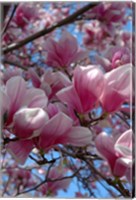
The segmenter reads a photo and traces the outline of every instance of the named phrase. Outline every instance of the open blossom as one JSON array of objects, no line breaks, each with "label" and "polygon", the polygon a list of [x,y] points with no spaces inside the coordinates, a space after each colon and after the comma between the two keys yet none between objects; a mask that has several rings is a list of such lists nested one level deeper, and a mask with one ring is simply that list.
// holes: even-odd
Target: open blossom
[{"label": "open blossom", "polygon": [[80,113],[84,113],[90,111],[93,107],[94,109],[95,104],[98,103],[100,95],[101,95],[104,87],[104,76],[102,72],[97,66],[90,65],[85,67],[79,66],[75,69],[74,74],[73,81],[73,85],[68,87],[61,90],[57,93],[58,98],[65,103],[71,108],[75,109],[76,111]]},{"label": "open blossom", "polygon": [[107,46],[108,35],[106,29],[105,31],[105,27],[97,20],[91,20],[90,22],[85,24],[83,27],[84,34],[83,41],[85,45],[87,48],[101,50]]},{"label": "open blossom", "polygon": [[126,47],[118,46],[112,46],[108,47],[103,56],[96,55],[95,58],[96,58],[96,62],[102,66],[105,71],[109,71],[114,68],[121,67],[119,66],[124,65],[130,63],[131,63],[131,56],[130,49]]},{"label": "open blossom", "polygon": [[38,18],[38,14],[35,6],[31,4],[22,3],[21,2],[17,8],[16,13],[16,14],[14,18],[15,23],[22,28],[23,28],[33,19],[34,19]]},{"label": "open blossom", "polygon": [[130,98],[132,94],[132,68],[131,64],[125,64],[127,65],[123,65],[117,68],[112,70],[109,72],[105,74],[105,85],[104,89],[100,98],[100,101],[104,110],[107,112],[113,112],[120,108],[121,105],[125,102],[130,102]]},{"label": "open blossom", "polygon": [[29,74],[31,79],[34,86],[34,87],[38,88],[42,88],[40,89],[44,90],[48,97],[50,99],[56,95],[54,94],[58,93],[56,92],[63,88],[70,85],[71,83],[71,82],[65,74],[59,71],[57,72],[53,72],[53,70],[49,69],[46,71],[44,73],[40,78],[33,69],[29,69]]},{"label": "open blossom", "polygon": [[[39,136],[36,138],[34,138],[35,146],[36,144],[37,148],[47,151],[51,148],[58,144],[71,144],[75,146],[83,146],[87,145],[91,143],[92,135],[91,131],[87,128],[82,127],[78,126],[72,126],[73,122],[72,121],[68,116],[61,112],[58,113],[45,123],[45,125],[41,128]],[[47,139],[48,137],[48,141]]]},{"label": "open blossom", "polygon": [[70,33],[66,32],[64,32],[62,36],[58,42],[57,42],[51,38],[47,39],[44,49],[47,51],[47,58],[46,62],[49,66],[54,67],[69,67],[71,63],[73,63],[81,60],[87,57],[88,55],[89,54],[85,51],[81,50],[78,46],[78,44],[76,38],[71,35]]},{"label": "open blossom", "polygon": [[13,118],[14,134],[20,138],[26,138],[35,137],[35,133],[34,135],[33,132],[41,128],[45,122],[49,119],[47,114],[43,109],[39,108],[23,108],[16,112]]},{"label": "open blossom", "polygon": [[102,156],[107,160],[113,174],[113,175],[121,177],[125,175],[128,169],[128,168],[132,168],[132,136],[133,138],[132,130],[130,129],[122,134],[116,141],[113,136],[109,135],[104,132],[100,133],[96,138],[95,143],[96,143],[96,147]]},{"label": "open blossom", "polygon": [[6,118],[7,116],[6,123],[8,124],[12,123],[13,117],[14,115],[20,108],[25,107],[33,108],[38,107],[43,108],[47,106],[48,99],[46,95],[42,90],[34,88],[27,88],[26,82],[25,82],[23,78],[19,76],[16,76],[11,78],[6,82],[6,86],[1,89],[1,91],[3,98],[2,105],[3,115],[5,111],[6,113]]},{"label": "open blossom", "polygon": [[110,2],[103,2],[101,3],[92,9],[90,10],[92,11],[87,12],[87,16],[89,16],[93,18],[97,19],[103,22],[104,23],[109,24],[109,23],[113,24],[119,22],[117,23],[121,22],[119,23],[125,23],[126,18],[125,17],[125,10],[127,3],[117,2],[112,3]]},{"label": "open blossom", "polygon": [[77,126],[74,127],[73,124],[72,119],[70,118],[65,114],[61,112],[60,112],[55,115],[50,119],[48,119],[48,117],[46,113],[40,109],[34,108],[32,109],[23,109],[16,113],[14,117],[14,123],[16,132],[15,133],[19,138],[20,136],[20,140],[14,141],[9,142],[6,146],[7,149],[14,158],[16,160],[21,164],[24,164],[29,154],[34,147],[36,147],[45,151],[47,151],[59,144],[71,144],[75,146],[82,146],[89,145],[91,142],[92,138],[92,134],[90,130],[88,128]]}]

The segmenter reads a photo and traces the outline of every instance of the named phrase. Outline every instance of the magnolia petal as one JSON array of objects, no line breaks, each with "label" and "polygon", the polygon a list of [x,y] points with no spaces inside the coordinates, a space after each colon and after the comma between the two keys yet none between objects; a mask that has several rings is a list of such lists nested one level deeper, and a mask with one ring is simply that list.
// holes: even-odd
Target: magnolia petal
[{"label": "magnolia petal", "polygon": [[75,127],[72,127],[71,131],[68,133],[68,138],[67,143],[71,144],[75,146],[80,146],[78,147],[82,146],[85,146],[91,144],[92,140],[92,133],[88,128],[82,127],[78,127],[79,126]]},{"label": "magnolia petal", "polygon": [[125,100],[125,99],[120,93],[109,86],[107,86],[104,90],[102,96],[100,97],[100,101],[102,105],[102,106],[105,111],[111,113],[109,112],[114,112],[118,109],[119,109],[121,105]]},{"label": "magnolia petal", "polygon": [[33,134],[33,130],[34,131],[41,128],[48,119],[49,119],[47,114],[43,109],[39,108],[23,108],[16,112],[13,119],[14,121],[14,126],[16,133],[17,136],[21,138],[28,138]]},{"label": "magnolia petal", "polygon": [[56,93],[58,94],[56,94],[59,99],[63,102],[65,103],[70,107],[71,107],[80,113],[81,113],[83,112],[80,100],[78,95],[76,91],[73,86],[69,86],[69,87],[63,89],[58,92]]},{"label": "magnolia petal", "polygon": [[105,81],[104,78],[104,76],[102,72],[97,66],[94,65],[90,65],[85,67],[80,66],[76,67],[75,71],[74,72],[74,84],[75,90],[76,90],[81,102],[84,112],[90,111],[95,105],[96,102],[98,102],[98,100],[103,90]]},{"label": "magnolia petal", "polygon": [[126,156],[132,156],[132,135],[133,137],[132,129],[131,129],[127,131],[122,134],[118,139],[115,144],[115,148],[117,152],[118,151],[121,155]]},{"label": "magnolia petal", "polygon": [[30,68],[28,71],[29,74],[31,79],[34,86],[34,87],[39,88],[41,84],[40,78],[39,77],[35,71],[34,69]]},{"label": "magnolia petal", "polygon": [[24,99],[24,97],[26,93],[26,84],[24,80],[24,79],[19,76],[15,76],[17,77],[13,77],[8,80],[6,84],[6,88],[7,94],[10,100],[11,108],[12,112],[14,112],[21,106]]},{"label": "magnolia petal", "polygon": [[111,169],[115,168],[114,167],[115,162],[117,158],[116,153],[114,149],[114,142],[112,137],[108,135],[104,132],[100,133],[96,138],[95,141],[96,147],[99,152],[103,157],[107,159],[107,160],[110,165]]},{"label": "magnolia petal", "polygon": [[107,58],[97,55],[96,54],[95,58],[98,64],[99,64],[103,67],[105,71],[109,71],[111,68],[111,63]]},{"label": "magnolia petal", "polygon": [[10,142],[10,143],[6,145],[6,147],[8,151],[13,157],[16,161],[22,165],[24,164],[29,154],[33,148],[33,142],[30,140],[22,140],[18,141]]},{"label": "magnolia petal", "polygon": [[48,102],[48,98],[44,91],[40,89],[32,88],[30,89],[28,89],[25,97],[24,105],[26,105],[26,106],[31,108],[38,107],[42,108],[46,107]]},{"label": "magnolia petal", "polygon": [[121,177],[124,176],[128,168],[130,168],[132,164],[132,160],[124,158],[118,158],[116,161],[113,172],[114,175],[117,176]]},{"label": "magnolia petal", "polygon": [[[70,32],[64,31],[66,32],[63,32],[62,36],[59,42],[60,46],[62,49],[63,50],[66,52],[64,53],[71,52],[71,55],[75,54],[77,52],[78,48],[78,44],[76,38],[69,33]],[[65,49],[67,46],[67,51],[65,51]]]},{"label": "magnolia petal", "polygon": [[41,133],[39,137],[39,147],[45,149],[52,146],[53,145],[57,144],[61,143],[60,144],[64,142],[65,139],[66,141],[67,132],[71,129],[73,121],[72,123],[72,121],[68,116],[61,112],[60,112],[57,114],[48,121],[42,129]]},{"label": "magnolia petal", "polygon": [[79,50],[73,57],[73,61],[76,62],[84,59],[88,57],[88,52],[84,50]]}]

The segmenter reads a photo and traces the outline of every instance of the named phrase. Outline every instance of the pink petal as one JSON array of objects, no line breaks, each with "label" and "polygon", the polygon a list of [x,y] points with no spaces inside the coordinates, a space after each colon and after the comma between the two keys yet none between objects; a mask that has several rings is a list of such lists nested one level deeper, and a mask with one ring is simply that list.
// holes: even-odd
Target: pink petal
[{"label": "pink petal", "polygon": [[125,64],[127,65],[122,65],[122,66],[110,71],[111,72],[106,73],[105,76],[107,84],[112,88],[113,88],[121,95],[126,99],[130,99],[130,95],[132,94],[132,65],[130,64]]},{"label": "pink petal", "polygon": [[83,112],[80,100],[78,95],[76,91],[73,86],[69,86],[69,87],[63,89],[58,92],[56,93],[58,94],[56,94],[59,99],[63,102],[65,103],[70,107],[71,107],[80,113],[81,113]]},{"label": "pink petal", "polygon": [[13,156],[16,161],[23,165],[25,162],[29,154],[33,148],[33,142],[30,140],[22,140],[18,141],[10,142],[10,143],[6,145],[6,147],[9,153]]},{"label": "pink petal", "polygon": [[41,133],[39,137],[39,147],[43,149],[47,149],[47,148],[51,147],[56,144],[60,144],[64,142],[66,140],[68,132],[71,129],[72,125],[72,121],[68,116],[63,113],[60,112],[57,114],[52,118],[48,121],[42,129]]},{"label": "pink petal", "polygon": [[66,86],[70,86],[71,85],[71,81],[69,79],[65,74],[61,72],[57,72],[56,75],[57,80],[59,80],[66,88]]},{"label": "pink petal", "polygon": [[122,134],[118,139],[115,144],[115,148],[117,152],[118,151],[121,155],[126,156],[132,156],[132,138],[133,134],[131,129],[127,131]]},{"label": "pink petal", "polygon": [[35,70],[30,68],[28,71],[29,74],[31,79],[34,86],[34,87],[39,88],[41,84],[40,78],[39,77],[35,71]]},{"label": "pink petal", "polygon": [[[72,55],[77,52],[78,48],[78,44],[76,38],[72,36],[69,32],[65,31],[66,32],[63,32],[62,36],[59,42],[60,46],[62,49],[62,51],[65,51],[65,53],[70,52],[71,54]],[[64,50],[67,48],[67,51]]]},{"label": "pink petal", "polygon": [[6,86],[6,88],[7,94],[10,100],[10,106],[9,117],[8,121],[11,121],[14,113],[21,107],[25,97],[26,91],[26,84],[23,78],[22,78],[18,76],[14,77],[13,77],[7,81]]},{"label": "pink petal", "polygon": [[132,160],[124,158],[121,158],[117,159],[115,164],[113,173],[115,176],[119,176],[120,177],[124,176],[128,168],[130,168],[131,165],[132,167]]},{"label": "pink petal", "polygon": [[48,102],[48,98],[44,91],[40,89],[34,88],[30,88],[32,89],[28,89],[26,94],[25,97],[24,105],[27,105],[27,107],[34,108],[34,107],[38,107],[42,108],[46,107]]},{"label": "pink petal", "polygon": [[78,147],[82,146],[85,146],[91,144],[92,140],[92,133],[88,128],[80,127],[73,127],[69,133],[68,134],[68,138],[67,143],[71,144],[75,146],[80,146]]},{"label": "pink petal", "polygon": [[102,96],[100,97],[100,101],[104,110],[107,112],[113,112],[120,108],[120,107],[125,100],[125,98],[117,91],[111,87],[107,86],[106,87],[103,92]]},{"label": "pink petal", "polygon": [[47,108],[47,111],[49,115],[50,118],[57,114],[59,111],[58,107],[54,104],[50,103],[49,104]]},{"label": "pink petal", "polygon": [[107,58],[97,55],[96,54],[95,58],[98,64],[99,64],[103,67],[105,71],[109,71],[111,68],[111,63]]},{"label": "pink petal", "polygon": [[23,108],[16,112],[13,119],[14,121],[14,125],[16,137],[17,136],[21,138],[29,138],[33,136],[34,137],[33,131],[34,131],[41,128],[48,119],[48,117],[47,113],[43,110],[39,108]]},{"label": "pink petal", "polygon": [[114,169],[114,167],[116,160],[118,157],[117,158],[116,153],[114,149],[114,145],[113,138],[105,133],[106,132],[103,132],[101,133],[97,136],[95,141],[96,147],[99,152],[102,156],[106,158],[112,170]]},{"label": "pink petal", "polygon": [[17,76],[21,76],[23,71],[22,69],[14,68],[15,69],[8,68],[4,71],[3,75],[3,79],[5,83],[12,77]]},{"label": "pink petal", "polygon": [[77,67],[76,68],[74,72],[74,86],[77,92],[81,102],[84,112],[86,112],[93,108],[95,104],[100,96],[103,90],[104,86],[104,76],[103,74],[98,67],[91,65],[90,66],[82,67],[81,66]]},{"label": "pink petal", "polygon": [[83,50],[79,50],[74,56],[73,54],[73,62],[76,62],[84,59],[88,57],[88,52]]}]

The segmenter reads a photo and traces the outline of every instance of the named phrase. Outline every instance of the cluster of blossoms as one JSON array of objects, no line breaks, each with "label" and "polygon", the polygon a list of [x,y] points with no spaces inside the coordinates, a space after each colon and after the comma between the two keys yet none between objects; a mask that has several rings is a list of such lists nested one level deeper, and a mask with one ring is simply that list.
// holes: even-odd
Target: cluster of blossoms
[{"label": "cluster of blossoms", "polygon": [[[7,63],[2,65],[5,68],[0,71],[1,85],[0,91],[1,99],[2,133],[5,148],[15,160],[19,164],[23,165],[27,163],[27,159],[35,152],[41,156],[47,156],[54,151],[61,154],[62,157],[67,155],[64,148],[69,148],[68,156],[70,156],[72,151],[77,153],[73,158],[78,155],[78,159],[84,158],[78,154],[80,151],[86,151],[87,156],[94,152],[100,160],[104,160],[98,171],[104,173],[106,167],[108,176],[124,179],[131,183],[132,179],[132,147],[133,133],[129,119],[123,116],[129,116],[134,93],[132,75],[134,68],[131,60],[132,56],[129,42],[131,38],[127,34],[121,35],[123,43],[118,45],[117,30],[127,22],[126,9],[130,7],[130,3],[109,3],[103,2],[93,8],[84,15],[83,18],[91,21],[84,23],[77,21],[78,26],[77,29],[84,33],[83,40],[86,49],[81,48],[76,37],[71,34],[66,30],[62,30],[60,39],[53,38],[53,33],[40,39],[40,44],[35,42],[32,47],[22,48],[22,54],[18,50],[18,61],[22,61],[21,64],[28,63],[29,67],[26,66],[25,70],[14,67]],[[70,11],[70,7],[62,7],[61,3],[57,4],[53,3],[51,8],[53,14],[47,13],[42,7],[42,3],[38,5],[20,3],[7,31],[11,31],[13,41],[22,29],[26,34],[34,33],[37,27],[47,28],[68,16]],[[46,175],[47,180],[40,185],[36,192],[36,196],[56,196],[59,189],[66,190],[70,184],[71,178],[67,179],[63,179],[64,175],[70,170],[75,171],[68,162],[66,168],[55,166],[48,170],[44,170],[40,173]],[[36,181],[27,170],[20,168],[14,171],[7,169],[7,174],[15,179],[19,179],[18,185],[23,184],[20,193],[26,188],[36,184]],[[23,58],[24,55],[35,53],[38,48],[39,54],[44,61],[44,68],[40,69],[36,66],[31,67],[32,59],[28,57]],[[9,32],[5,32],[3,39],[3,44],[9,44],[10,40]],[[94,61],[88,59],[90,50],[94,50],[99,52],[94,55]],[[16,58],[16,54],[10,54],[5,55],[5,59]],[[87,197],[77,192],[76,196]],[[19,29],[17,34],[13,31],[16,27]],[[92,179],[92,187],[97,188]],[[111,132],[105,130],[106,128],[110,128]],[[43,16],[47,18],[42,20]],[[25,181],[30,178],[29,182]],[[58,181],[52,182],[56,179]],[[32,27],[30,25],[31,21]]]}]

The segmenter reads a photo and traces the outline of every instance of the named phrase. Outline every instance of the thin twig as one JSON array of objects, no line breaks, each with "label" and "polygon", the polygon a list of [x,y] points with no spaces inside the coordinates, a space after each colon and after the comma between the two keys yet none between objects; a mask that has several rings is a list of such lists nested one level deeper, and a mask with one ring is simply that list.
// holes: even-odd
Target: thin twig
[{"label": "thin twig", "polygon": [[34,187],[29,189],[17,194],[16,196],[20,194],[22,194],[30,192],[37,189],[38,188],[42,185],[47,182],[54,182],[64,180],[71,178],[73,178],[82,168],[83,167],[79,168],[76,172],[69,176],[65,176],[60,178],[54,179],[48,179],[50,178],[46,179],[40,183],[38,184]]},{"label": "thin twig", "polygon": [[2,59],[2,62],[6,64],[13,65],[11,66],[16,66],[26,71],[27,69],[28,71],[28,68],[23,66],[24,65],[19,64],[21,63],[15,62],[10,60],[10,61],[6,59]]},{"label": "thin twig", "polygon": [[6,32],[11,21],[17,8],[17,5],[14,5],[14,7],[10,17],[9,18],[8,22],[7,22],[2,31],[2,35]]}]

